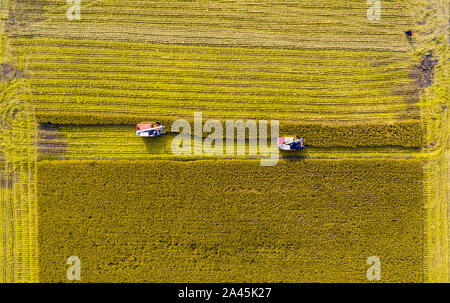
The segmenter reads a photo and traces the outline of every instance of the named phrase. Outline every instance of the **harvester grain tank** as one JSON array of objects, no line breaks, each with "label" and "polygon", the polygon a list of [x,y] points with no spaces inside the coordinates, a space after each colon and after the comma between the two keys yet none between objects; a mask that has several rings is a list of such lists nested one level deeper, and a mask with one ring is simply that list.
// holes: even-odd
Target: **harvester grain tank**
[{"label": "harvester grain tank", "polygon": [[305,148],[304,142],[304,138],[302,137],[297,136],[293,137],[279,137],[278,140],[278,148],[283,151],[296,151]]}]

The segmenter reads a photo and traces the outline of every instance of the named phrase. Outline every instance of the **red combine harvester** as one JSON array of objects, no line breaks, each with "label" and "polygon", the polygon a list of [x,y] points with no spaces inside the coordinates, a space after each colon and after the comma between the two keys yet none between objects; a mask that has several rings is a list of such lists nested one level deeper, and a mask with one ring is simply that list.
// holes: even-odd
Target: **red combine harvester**
[{"label": "red combine harvester", "polygon": [[278,140],[278,148],[283,151],[296,151],[305,148],[304,144],[304,140],[303,137],[299,137],[297,136],[295,137],[279,137]]},{"label": "red combine harvester", "polygon": [[141,123],[136,125],[136,134],[137,136],[146,137],[154,137],[159,136],[164,134],[164,129],[163,125],[158,122],[143,122]]}]

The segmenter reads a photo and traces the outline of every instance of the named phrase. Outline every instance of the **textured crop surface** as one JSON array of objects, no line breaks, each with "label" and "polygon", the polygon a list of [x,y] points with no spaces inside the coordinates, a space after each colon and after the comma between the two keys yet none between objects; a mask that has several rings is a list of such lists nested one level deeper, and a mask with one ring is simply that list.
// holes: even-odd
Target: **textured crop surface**
[{"label": "textured crop surface", "polygon": [[82,270],[82,281],[125,282],[293,282],[320,281],[325,282],[366,281],[367,257],[378,256],[382,263],[383,282],[423,282],[422,257],[422,225],[421,160],[325,160],[283,161],[271,168],[261,168],[258,161],[244,160],[186,162],[166,161],[45,161],[38,163],[38,181],[40,276],[42,282],[66,282],[66,259],[72,255],[80,257]]},{"label": "textured crop surface", "polygon": [[411,66],[408,61],[395,58],[394,54],[383,52],[256,49],[202,46],[172,46],[153,44],[47,39],[19,39],[12,41],[19,51],[27,54],[27,68],[33,76],[30,82],[34,101],[38,111],[56,114],[63,109],[68,113],[113,113],[117,114],[187,116],[195,109],[211,117],[240,117],[291,120],[301,117],[306,122],[326,117],[328,121],[350,121],[366,119],[373,121],[419,118],[419,111],[414,80],[408,77]]},{"label": "textured crop surface", "polygon": [[[268,281],[366,281],[367,257],[381,257],[381,282],[450,282],[448,199],[449,178],[448,67],[449,8],[447,0],[381,0],[381,20],[369,20],[367,13],[370,6],[365,0],[306,0],[300,1],[268,0],[82,0],[80,20],[69,21],[66,13],[71,4],[63,0],[0,0],[0,282],[66,281],[67,257],[75,255],[82,259],[82,282],[159,281],[193,282]],[[161,121],[168,131],[174,121],[182,118],[192,122],[194,112],[202,112],[204,120],[280,120],[280,136],[304,136],[307,148],[298,152],[281,152],[278,166],[262,169],[257,155],[211,155],[203,150],[203,154],[176,156],[170,151],[174,133],[156,138],[141,138],[135,135],[135,124],[144,121]],[[412,30],[412,37],[405,37],[405,30]]]},{"label": "textured crop surface", "polygon": [[31,90],[30,100],[36,107],[37,113],[57,116],[61,114],[152,115],[175,117],[191,116],[193,110],[202,111],[207,117],[231,118],[266,118],[290,121],[350,122],[355,121],[372,121],[385,122],[420,118],[419,88],[413,75],[415,61],[411,61],[411,46],[399,27],[416,29],[416,15],[427,5],[426,1],[383,1],[383,16],[381,20],[367,20],[367,11],[369,7],[365,1],[334,0],[293,2],[256,0],[222,1],[124,1],[120,0],[83,1],[81,21],[71,22],[67,20],[65,11],[68,7],[64,1],[44,0],[37,1],[17,0],[23,10],[16,9],[17,25],[10,29],[11,44],[23,58]]}]

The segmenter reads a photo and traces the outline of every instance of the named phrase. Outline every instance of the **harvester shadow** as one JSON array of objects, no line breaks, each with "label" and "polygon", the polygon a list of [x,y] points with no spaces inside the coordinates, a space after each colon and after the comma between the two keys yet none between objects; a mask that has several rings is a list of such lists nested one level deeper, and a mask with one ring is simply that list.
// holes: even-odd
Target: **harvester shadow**
[{"label": "harvester shadow", "polygon": [[280,159],[289,160],[302,160],[308,158],[308,149],[306,148],[303,149],[298,151],[280,151]]}]

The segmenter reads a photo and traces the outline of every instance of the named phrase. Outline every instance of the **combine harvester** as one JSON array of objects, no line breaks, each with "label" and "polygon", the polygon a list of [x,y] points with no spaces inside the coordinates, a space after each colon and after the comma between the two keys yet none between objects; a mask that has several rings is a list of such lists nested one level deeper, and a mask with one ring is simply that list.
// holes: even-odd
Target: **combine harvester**
[{"label": "combine harvester", "polygon": [[137,136],[146,137],[154,137],[159,136],[164,134],[164,129],[163,125],[158,122],[143,122],[141,123],[136,125],[136,134]]},{"label": "combine harvester", "polygon": [[278,140],[278,148],[283,151],[296,151],[305,148],[304,143],[304,138],[302,137],[297,136],[295,137],[279,137]]}]

